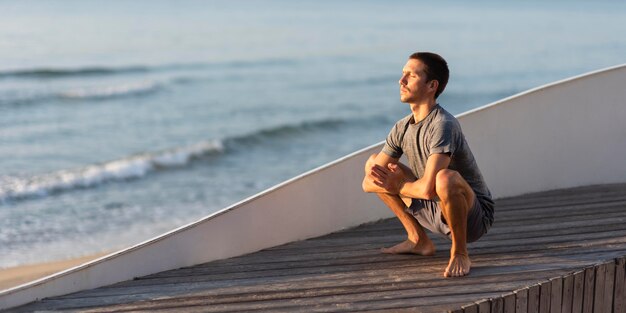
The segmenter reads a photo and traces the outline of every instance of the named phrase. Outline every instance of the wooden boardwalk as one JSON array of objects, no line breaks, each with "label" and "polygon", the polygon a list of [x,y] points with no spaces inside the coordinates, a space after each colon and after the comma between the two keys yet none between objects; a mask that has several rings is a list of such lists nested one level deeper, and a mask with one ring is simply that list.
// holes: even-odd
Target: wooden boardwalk
[{"label": "wooden boardwalk", "polygon": [[[488,312],[492,308],[518,308],[518,312],[532,312],[562,305],[558,312],[585,312],[605,296],[610,303],[609,293],[622,295],[601,311],[611,312],[611,306],[615,305],[615,312],[624,312],[624,262],[609,267],[615,259],[626,255],[626,184],[612,184],[545,192],[497,200],[496,222],[488,234],[469,246],[473,264],[470,276],[446,280],[441,276],[449,257],[449,242],[443,238],[433,237],[438,250],[435,257],[379,254],[379,247],[392,245],[406,238],[401,225],[393,218],[317,238],[289,244],[240,257],[164,272],[101,288],[48,299],[14,309],[19,312],[29,312],[38,310],[104,312],[117,311],[232,312],[268,311],[275,312],[336,312],[359,311],[402,312],[434,312],[457,311],[463,306],[491,297],[495,300],[464,308],[466,312]],[[547,302],[538,296],[558,291],[558,301]],[[599,286],[605,283],[612,288],[602,295],[600,288],[592,289],[593,285]],[[610,278],[609,270],[619,278]],[[590,266],[606,263],[596,269]]]}]

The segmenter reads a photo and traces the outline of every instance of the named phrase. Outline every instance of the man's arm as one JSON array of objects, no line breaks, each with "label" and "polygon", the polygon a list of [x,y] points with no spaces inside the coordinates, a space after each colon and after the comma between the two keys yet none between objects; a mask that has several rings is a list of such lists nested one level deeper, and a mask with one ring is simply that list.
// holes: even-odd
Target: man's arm
[{"label": "man's arm", "polygon": [[397,164],[399,159],[390,157],[390,156],[383,152],[381,152],[376,155],[374,155],[366,162],[365,169],[365,175],[362,183],[362,187],[365,192],[378,193],[390,193],[386,189],[375,183],[375,179],[373,171],[377,166],[387,168],[389,164]]},{"label": "man's arm", "polygon": [[421,178],[413,182],[408,182],[404,183],[398,193],[406,197],[431,200],[436,200],[437,198],[435,187],[436,176],[439,171],[448,167],[450,163],[450,156],[447,154],[432,154],[427,160],[424,176]]},{"label": "man's arm", "polygon": [[411,198],[433,200],[437,198],[435,187],[436,176],[439,171],[448,167],[450,162],[450,156],[447,154],[433,154],[427,160],[424,176],[417,180],[410,181],[403,172],[402,168],[396,163],[387,164],[386,168],[376,163],[373,167],[371,175],[373,183],[387,193],[396,194],[406,197]]}]

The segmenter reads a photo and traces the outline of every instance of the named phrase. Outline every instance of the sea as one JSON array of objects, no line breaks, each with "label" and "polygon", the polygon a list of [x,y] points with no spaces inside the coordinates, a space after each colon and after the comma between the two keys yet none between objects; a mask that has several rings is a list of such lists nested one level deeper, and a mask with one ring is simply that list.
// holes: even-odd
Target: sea
[{"label": "sea", "polygon": [[0,268],[72,258],[125,248],[209,215],[279,183],[345,155],[384,140],[394,122],[411,112],[399,99],[398,80],[407,57],[415,51],[434,51],[447,58],[451,72],[450,83],[438,102],[451,113],[458,114],[547,83],[626,62],[626,1],[494,1],[407,1],[340,0],[300,1],[278,0],[113,0],[6,0],[0,1]]}]

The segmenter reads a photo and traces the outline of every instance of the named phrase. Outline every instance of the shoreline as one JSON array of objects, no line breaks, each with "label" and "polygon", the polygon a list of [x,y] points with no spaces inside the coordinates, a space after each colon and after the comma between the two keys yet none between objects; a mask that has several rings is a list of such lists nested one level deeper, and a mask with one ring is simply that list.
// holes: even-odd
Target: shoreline
[{"label": "shoreline", "polygon": [[4,269],[0,269],[0,292],[53,274],[79,265],[106,255],[112,252],[104,252],[70,259],[23,265]]}]

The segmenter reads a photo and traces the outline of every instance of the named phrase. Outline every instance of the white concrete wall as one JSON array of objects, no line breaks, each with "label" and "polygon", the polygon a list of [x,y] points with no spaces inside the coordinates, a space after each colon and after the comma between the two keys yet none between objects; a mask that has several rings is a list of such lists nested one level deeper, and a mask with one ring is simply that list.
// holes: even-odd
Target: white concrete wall
[{"label": "white concrete wall", "polygon": [[[39,299],[98,287],[162,271],[240,255],[293,241],[314,237],[391,216],[374,195],[366,195],[361,190],[363,165],[369,154],[381,151],[380,143],[289,181],[199,221],[130,248],[34,282],[0,292],[0,309],[13,307]],[[626,181],[626,87],[626,65],[535,89],[459,116],[465,134],[491,190],[496,197],[512,196],[534,191],[583,185]]]},{"label": "white concrete wall", "polygon": [[458,116],[467,139],[490,189],[496,198],[519,195],[531,192],[596,184],[626,182],[626,65],[573,78],[535,89]]}]

